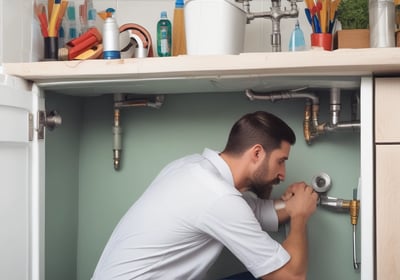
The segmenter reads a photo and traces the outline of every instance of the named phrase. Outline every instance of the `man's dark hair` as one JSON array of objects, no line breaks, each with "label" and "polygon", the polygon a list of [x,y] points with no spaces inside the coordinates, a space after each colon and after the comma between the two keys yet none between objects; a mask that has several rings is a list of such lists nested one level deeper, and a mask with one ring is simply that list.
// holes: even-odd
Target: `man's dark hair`
[{"label": "man's dark hair", "polygon": [[261,144],[266,152],[270,152],[280,147],[282,140],[286,140],[289,144],[294,145],[296,141],[296,137],[293,131],[284,121],[272,114],[264,111],[257,111],[257,112],[246,114],[234,124],[230,132],[227,144],[225,148],[224,152],[235,155],[239,155],[241,154],[251,147],[257,144]]}]

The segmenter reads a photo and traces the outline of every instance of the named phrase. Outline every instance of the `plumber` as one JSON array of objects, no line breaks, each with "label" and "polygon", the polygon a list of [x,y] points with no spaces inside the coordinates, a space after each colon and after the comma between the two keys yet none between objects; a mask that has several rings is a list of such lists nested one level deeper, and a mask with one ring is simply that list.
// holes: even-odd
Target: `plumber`
[{"label": "plumber", "polygon": [[[293,130],[283,121],[270,113],[260,111],[244,115],[233,125],[225,149],[220,153],[207,149],[201,154],[195,154],[176,160],[165,167],[142,195],[125,214],[113,232],[101,256],[94,273],[92,280],[113,279],[204,279],[208,270],[225,246],[240,260],[254,277],[264,279],[306,279],[308,246],[307,241],[307,222],[315,210],[318,196],[311,187],[302,182],[297,182],[289,186],[281,198],[274,201],[269,198],[273,187],[285,178],[285,163],[289,157],[290,149],[296,139]],[[290,220],[290,232],[282,244],[272,239],[266,231],[278,229],[278,224]]]}]

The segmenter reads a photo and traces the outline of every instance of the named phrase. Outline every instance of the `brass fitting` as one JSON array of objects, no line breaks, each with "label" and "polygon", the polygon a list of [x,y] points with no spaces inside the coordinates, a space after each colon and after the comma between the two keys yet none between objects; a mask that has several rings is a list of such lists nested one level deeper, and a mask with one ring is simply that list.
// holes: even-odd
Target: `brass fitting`
[{"label": "brass fitting", "polygon": [[342,208],[345,209],[349,209],[349,212],[352,226],[353,225],[357,225],[358,219],[359,214],[360,202],[359,200],[354,199],[352,200],[343,200],[342,203]]},{"label": "brass fitting", "polygon": [[342,208],[345,209],[350,209],[350,202],[352,201],[348,200],[343,200],[342,203]]},{"label": "brass fitting", "polygon": [[350,203],[349,210],[350,214],[351,222],[352,225],[356,225],[358,221],[359,211],[360,205],[360,201],[358,200],[351,200]]}]

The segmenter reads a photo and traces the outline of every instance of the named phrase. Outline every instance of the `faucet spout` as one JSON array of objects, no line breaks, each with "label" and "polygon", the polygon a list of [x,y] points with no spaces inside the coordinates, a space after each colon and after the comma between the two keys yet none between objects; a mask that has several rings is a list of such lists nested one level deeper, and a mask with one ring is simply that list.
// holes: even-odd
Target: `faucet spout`
[{"label": "faucet spout", "polygon": [[249,0],[237,0],[235,1],[243,3],[243,7],[247,14],[247,23],[249,23],[256,18],[267,18],[271,19],[272,23],[272,29],[271,40],[272,52],[281,52],[281,42],[280,21],[283,18],[297,18],[299,13],[297,5],[297,0],[289,0],[291,4],[291,10],[281,9],[281,0],[272,0],[271,3],[272,5],[270,11],[253,13],[250,10]]}]

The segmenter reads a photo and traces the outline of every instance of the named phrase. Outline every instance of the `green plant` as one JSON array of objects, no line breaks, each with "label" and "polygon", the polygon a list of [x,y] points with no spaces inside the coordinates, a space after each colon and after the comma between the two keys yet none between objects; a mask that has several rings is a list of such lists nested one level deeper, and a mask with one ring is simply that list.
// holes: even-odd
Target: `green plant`
[{"label": "green plant", "polygon": [[342,0],[339,5],[337,12],[337,18],[340,22],[342,26],[342,29],[368,29],[369,23],[368,0]]}]

